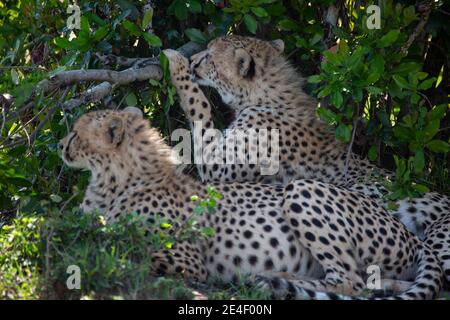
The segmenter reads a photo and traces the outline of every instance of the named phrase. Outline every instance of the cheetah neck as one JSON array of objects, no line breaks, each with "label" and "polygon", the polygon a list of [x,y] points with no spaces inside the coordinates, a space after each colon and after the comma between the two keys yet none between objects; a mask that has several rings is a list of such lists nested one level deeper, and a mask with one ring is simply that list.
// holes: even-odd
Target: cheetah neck
[{"label": "cheetah neck", "polygon": [[250,107],[269,106],[275,110],[285,110],[291,112],[291,116],[302,117],[306,119],[316,118],[315,109],[317,101],[305,93],[302,87],[304,81],[301,75],[296,72],[294,68],[284,61],[282,61],[273,66],[269,66],[266,71],[261,71],[262,75],[258,77],[248,86],[243,86],[238,89],[239,93],[232,95],[236,97],[230,101],[229,106],[238,111]]}]

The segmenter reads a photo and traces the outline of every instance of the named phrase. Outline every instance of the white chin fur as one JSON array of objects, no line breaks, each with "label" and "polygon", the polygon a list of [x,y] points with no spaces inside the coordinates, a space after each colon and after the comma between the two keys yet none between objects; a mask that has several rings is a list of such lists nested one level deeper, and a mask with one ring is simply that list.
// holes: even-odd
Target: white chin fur
[{"label": "white chin fur", "polygon": [[212,83],[208,80],[199,78],[195,78],[194,81],[195,82],[200,85],[203,86],[212,86]]},{"label": "white chin fur", "polygon": [[86,168],[84,164],[74,161],[69,161],[63,156],[62,158],[65,164],[69,167],[77,169],[84,169]]}]

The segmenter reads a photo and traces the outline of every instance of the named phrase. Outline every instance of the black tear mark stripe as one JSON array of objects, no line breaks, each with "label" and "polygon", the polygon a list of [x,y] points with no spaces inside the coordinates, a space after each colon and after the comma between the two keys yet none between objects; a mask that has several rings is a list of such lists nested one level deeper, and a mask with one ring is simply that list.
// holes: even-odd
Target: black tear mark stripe
[{"label": "black tear mark stripe", "polygon": [[73,159],[70,155],[69,152],[71,144],[73,140],[77,135],[76,131],[75,133],[74,131],[73,134],[71,138],[69,139],[65,152],[65,156],[67,160],[72,161],[73,161]]}]

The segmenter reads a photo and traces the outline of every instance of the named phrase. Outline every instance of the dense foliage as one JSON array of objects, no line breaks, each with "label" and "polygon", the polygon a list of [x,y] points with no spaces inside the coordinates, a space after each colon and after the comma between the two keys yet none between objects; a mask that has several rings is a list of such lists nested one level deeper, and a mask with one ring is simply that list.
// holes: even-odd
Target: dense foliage
[{"label": "dense foliage", "polygon": [[[80,218],[76,211],[89,177],[87,172],[76,172],[62,165],[56,145],[77,118],[90,109],[117,108],[136,105],[143,109],[148,119],[166,135],[186,123],[166,73],[162,80],[141,81],[114,87],[111,93],[99,102],[83,104],[74,108],[66,108],[64,103],[98,84],[92,81],[76,83],[46,91],[36,86],[40,81],[65,70],[108,68],[121,71],[126,66],[106,64],[102,56],[109,54],[133,58],[158,56],[162,48],[177,48],[190,40],[205,45],[212,38],[229,33],[252,35],[266,39],[284,39],[288,59],[309,79],[304,89],[319,98],[318,116],[335,128],[336,138],[348,143],[353,150],[382,166],[396,171],[396,180],[388,183],[391,199],[415,196],[430,189],[449,194],[449,136],[450,138],[449,93],[450,6],[442,1],[380,1],[380,29],[369,29],[367,22],[372,13],[366,10],[373,1],[189,0],[146,1],[142,0],[96,1],[80,0],[80,29],[70,29],[74,8],[68,10],[68,1],[0,1],[0,226],[5,225],[0,234],[0,296],[33,298],[57,295],[59,290],[43,286],[52,292],[36,292],[37,282],[51,280],[54,287],[65,275],[65,259],[77,259],[78,264],[85,263],[86,281],[83,294],[93,291],[107,294],[109,290],[127,287],[129,296],[141,290],[142,271],[149,261],[142,250],[149,240],[136,229],[127,236],[136,237],[136,247],[123,248],[127,235],[120,226],[108,228],[97,224],[95,218]],[[232,117],[215,93],[208,91],[214,106],[216,122],[225,126]],[[130,272],[135,272],[137,283],[124,285]],[[66,247],[72,244],[69,235],[77,235],[80,240],[76,246]],[[187,293],[182,290],[169,296],[186,297]],[[96,240],[92,246],[88,243],[94,236]]]}]

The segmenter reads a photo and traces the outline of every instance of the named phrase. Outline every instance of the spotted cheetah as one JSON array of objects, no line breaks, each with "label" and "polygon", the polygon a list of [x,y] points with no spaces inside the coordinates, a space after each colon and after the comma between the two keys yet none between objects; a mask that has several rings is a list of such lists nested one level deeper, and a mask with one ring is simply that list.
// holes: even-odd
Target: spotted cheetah
[{"label": "spotted cheetah", "polygon": [[[165,54],[169,58],[172,81],[176,87],[180,98],[180,103],[190,123],[202,122],[204,128],[214,128],[210,104],[198,85],[210,86],[217,90],[223,101],[237,113],[236,117],[224,133],[225,138],[234,131],[245,130],[277,129],[279,133],[279,171],[272,175],[261,175],[261,164],[226,164],[226,159],[222,159],[225,164],[199,165],[199,171],[204,181],[238,182],[260,182],[285,185],[293,180],[301,178],[318,180],[361,193],[371,197],[383,205],[387,206],[385,198],[386,190],[378,177],[393,178],[393,173],[376,167],[368,161],[348,152],[346,145],[335,140],[334,134],[316,117],[315,110],[317,102],[302,90],[303,79],[282,55],[284,45],[282,40],[268,41],[232,35],[219,38],[210,42],[207,49],[193,56],[189,67],[189,61],[174,50],[166,50]],[[434,192],[430,192],[418,198],[397,201],[397,209],[391,211],[410,231],[429,243],[440,260],[448,280],[450,279],[450,198]],[[221,142],[218,146],[223,149],[225,144]],[[348,155],[348,170],[345,169]]]},{"label": "spotted cheetah", "polygon": [[[207,281],[217,278],[227,281],[235,280],[240,275],[254,275],[259,285],[272,289],[276,297],[309,298],[335,298],[337,294],[352,296],[361,294],[365,287],[365,268],[370,265],[379,266],[383,277],[396,283],[416,277],[414,283],[403,292],[392,296],[399,299],[433,299],[440,290],[443,275],[437,259],[429,247],[412,234],[383,208],[369,198],[325,183],[308,180],[297,180],[284,187],[253,183],[211,183],[212,187],[224,196],[217,204],[215,213],[197,217],[200,227],[213,227],[216,233],[210,238],[177,243],[172,249],[158,251],[153,255],[152,272],[159,274],[178,274],[200,281]],[[194,213],[196,204],[189,200],[194,193],[200,198],[207,198],[207,186],[188,175],[176,173],[173,152],[162,140],[158,132],[151,128],[138,109],[129,107],[123,111],[106,110],[87,113],[78,119],[72,130],[60,143],[62,157],[67,166],[91,170],[92,175],[80,208],[86,212],[97,211],[104,215],[107,222],[115,221],[122,213],[135,212],[148,222],[148,232],[155,232],[155,216],[171,220],[174,231]]]}]

